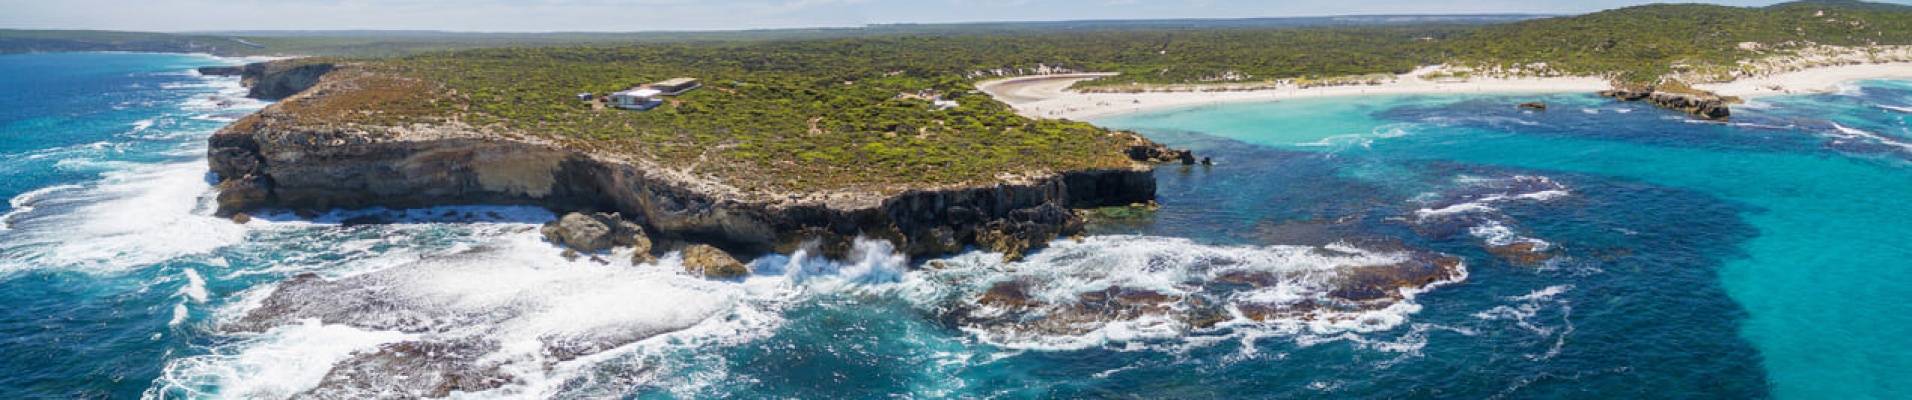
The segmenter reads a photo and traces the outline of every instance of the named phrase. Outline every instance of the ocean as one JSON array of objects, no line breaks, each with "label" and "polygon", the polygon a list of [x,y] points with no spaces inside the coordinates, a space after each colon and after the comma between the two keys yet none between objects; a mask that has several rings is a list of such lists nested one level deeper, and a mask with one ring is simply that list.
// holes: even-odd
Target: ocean
[{"label": "ocean", "polygon": [[[1110,117],[1094,121],[1213,157],[1216,165],[1158,168],[1160,210],[1102,210],[1085,238],[1061,241],[1019,263],[979,251],[931,261],[894,256],[885,242],[861,241],[847,261],[800,253],[751,259],[755,275],[736,281],[710,281],[683,274],[676,254],[650,265],[563,258],[534,229],[554,215],[537,208],[484,206],[336,211],[312,217],[269,211],[244,226],[214,217],[204,152],[212,131],[266,104],[246,99],[235,78],[197,76],[192,67],[242,62],[195,55],[88,53],[0,56],[0,207],[0,361],[0,392],[24,398],[246,398],[414,396],[469,398],[1727,398],[1836,399],[1912,397],[1912,355],[1896,342],[1912,334],[1912,244],[1912,107],[1912,81],[1866,81],[1832,93],[1757,99],[1738,107],[1731,123],[1699,122],[1673,112],[1581,94],[1356,97],[1221,105]],[[330,279],[329,294],[273,300],[279,282]],[[260,326],[260,314],[287,307],[323,311],[322,316]],[[1518,110],[1526,101],[1545,101],[1549,111]],[[400,222],[360,225],[364,215]]]}]

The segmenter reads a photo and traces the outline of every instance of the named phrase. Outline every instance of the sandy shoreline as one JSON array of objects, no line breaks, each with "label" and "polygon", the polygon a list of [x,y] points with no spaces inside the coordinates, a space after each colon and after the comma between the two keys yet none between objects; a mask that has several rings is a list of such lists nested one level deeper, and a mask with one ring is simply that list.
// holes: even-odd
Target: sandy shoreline
[{"label": "sandy shoreline", "polygon": [[1912,79],[1912,63],[1898,62],[1892,63],[1850,65],[1822,67],[1758,77],[1740,79],[1725,83],[1693,85],[1697,88],[1714,92],[1721,95],[1751,98],[1782,95],[1821,93],[1835,91],[1839,85],[1854,81],[1876,79]]},{"label": "sandy shoreline", "polygon": [[[1430,80],[1421,78],[1437,69],[1424,68],[1376,85],[1361,85],[1301,88],[1291,86],[1243,91],[1194,92],[1086,93],[1066,90],[1077,81],[1113,75],[1104,73],[1036,76],[1003,79],[979,83],[978,88],[1015,108],[1019,114],[1033,118],[1082,120],[1141,112],[1215,104],[1315,98],[1380,95],[1495,93],[1590,93],[1611,88],[1607,79],[1591,77],[1484,78]],[[1700,88],[1731,96],[1754,97],[1831,91],[1844,82],[1871,79],[1912,78],[1912,63],[1887,63],[1822,67],[1741,80],[1720,84],[1695,85]]]}]

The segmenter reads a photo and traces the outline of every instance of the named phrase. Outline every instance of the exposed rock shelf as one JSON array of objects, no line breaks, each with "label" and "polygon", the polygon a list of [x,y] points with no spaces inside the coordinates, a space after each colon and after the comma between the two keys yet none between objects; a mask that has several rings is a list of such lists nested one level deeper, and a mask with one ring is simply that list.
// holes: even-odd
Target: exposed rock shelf
[{"label": "exposed rock shelf", "polygon": [[[345,89],[341,79],[321,78],[335,67],[327,63],[288,68],[246,66],[245,74],[257,94],[263,85],[279,85],[263,94],[297,93],[214,134],[209,152],[211,169],[220,178],[218,200],[222,216],[260,208],[318,209],[382,207],[405,208],[457,204],[521,204],[542,206],[558,211],[615,212],[654,233],[665,243],[708,243],[738,253],[787,252],[814,241],[826,255],[841,256],[858,235],[890,240],[903,252],[916,256],[948,254],[976,245],[1014,257],[1080,231],[1083,220],[1068,209],[1145,203],[1155,198],[1155,177],[1143,163],[1131,168],[1031,173],[982,185],[904,191],[890,194],[850,191],[796,194],[741,190],[711,178],[640,158],[577,146],[538,136],[451,123],[382,127],[343,124],[320,126],[297,122],[283,111],[283,105]],[[1135,152],[1155,156],[1165,155],[1148,144],[1152,149]]]},{"label": "exposed rock shelf", "polygon": [[1677,93],[1651,90],[1616,89],[1598,92],[1599,95],[1625,101],[1646,101],[1659,107],[1681,111],[1702,119],[1721,121],[1727,120],[1731,113],[1725,98],[1716,95],[1704,94]]}]

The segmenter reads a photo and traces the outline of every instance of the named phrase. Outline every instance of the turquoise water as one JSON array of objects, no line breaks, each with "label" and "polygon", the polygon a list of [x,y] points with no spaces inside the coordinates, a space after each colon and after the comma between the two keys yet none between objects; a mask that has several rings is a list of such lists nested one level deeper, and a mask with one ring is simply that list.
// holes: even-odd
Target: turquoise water
[{"label": "turquoise water", "polygon": [[[624,254],[567,261],[534,230],[552,214],[523,207],[343,210],[308,217],[270,212],[243,226],[213,217],[203,151],[211,131],[265,104],[241,99],[235,79],[196,76],[189,68],[240,61],[153,53],[0,56],[0,193],[0,341],[0,392],[31,398],[284,398],[306,393],[337,397],[428,395],[442,373],[497,378],[492,385],[449,392],[463,398],[1094,398],[1906,398],[1911,356],[1893,343],[1910,332],[1907,198],[1912,197],[1912,84],[1868,81],[1834,94],[1765,99],[1740,108],[1733,124],[1696,123],[1664,111],[1580,95],[1376,97],[1227,105],[1097,120],[1211,155],[1217,166],[1159,168],[1161,210],[1146,218],[1099,222],[1083,241],[1063,241],[1018,263],[978,251],[940,260],[903,260],[877,242],[860,243],[850,261],[774,253],[752,261],[756,274],[740,281],[706,281],[683,274],[674,254],[655,265],[631,265]],[[1348,303],[1334,297],[1367,292],[1341,280],[1359,269],[1432,254],[1456,257],[1460,274],[1376,303]],[[308,273],[336,281],[340,294],[290,298],[292,309],[325,313],[253,330],[243,329],[283,281]],[[1080,317],[1066,312],[1113,288],[1165,295],[1161,306]],[[1016,284],[1045,309],[1008,311],[977,299],[1004,282]],[[424,348],[428,367],[390,367],[378,353]],[[1325,304],[1301,313],[1255,318],[1245,311],[1265,305]],[[1228,277],[1272,273],[1280,282],[1256,287]],[[1215,325],[1192,325],[1187,318],[1203,310],[1222,311]],[[1553,111],[1526,113],[1511,104],[1545,99]],[[1504,253],[1511,244],[1537,250],[1523,256]]]},{"label": "turquoise water", "polygon": [[[1912,146],[1905,105],[1912,104],[1912,86],[1880,80],[1832,94],[1760,100],[1742,110],[1733,124],[1698,124],[1644,106],[1619,104],[1585,96],[1547,96],[1553,112],[1518,112],[1505,105],[1530,98],[1509,96],[1373,98],[1237,105],[1113,119],[1102,123],[1144,131],[1195,131],[1253,144],[1384,163],[1455,162],[1594,175],[1604,179],[1694,190],[1745,210],[1735,214],[1757,232],[1731,251],[1705,256],[1718,261],[1721,285],[1748,314],[1738,331],[1757,348],[1776,398],[1902,398],[1912,393],[1912,355],[1898,343],[1912,331],[1912,292],[1904,289],[1912,274],[1906,267],[1912,248],[1902,240],[1912,234],[1912,212],[1903,206],[1912,195]],[[1663,218],[1680,220],[1684,210],[1664,210]],[[1857,130],[1877,137],[1854,137]]]}]

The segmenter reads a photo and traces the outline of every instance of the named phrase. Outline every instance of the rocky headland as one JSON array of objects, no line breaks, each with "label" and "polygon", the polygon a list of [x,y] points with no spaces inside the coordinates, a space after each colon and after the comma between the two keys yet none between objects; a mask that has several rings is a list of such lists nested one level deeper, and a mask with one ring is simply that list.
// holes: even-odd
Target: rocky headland
[{"label": "rocky headland", "polygon": [[[393,78],[345,64],[292,60],[243,66],[239,72],[255,97],[284,99],[217,132],[210,140],[209,163],[218,180],[219,214],[228,216],[261,208],[320,210],[377,207],[406,208],[458,204],[540,205],[558,212],[613,212],[669,250],[707,243],[738,255],[789,251],[814,244],[826,255],[843,256],[858,235],[889,240],[902,252],[916,257],[949,254],[974,246],[1017,258],[1058,238],[1079,234],[1084,222],[1072,209],[1147,203],[1155,198],[1155,181],[1148,162],[1191,162],[1193,155],[1164,147],[1132,134],[1132,167],[1006,174],[988,184],[915,187],[893,192],[864,189],[793,193],[739,187],[722,179],[594,143],[455,121],[374,124],[315,122],[308,111],[318,104],[365,95],[365,88],[392,84]],[[571,244],[580,251],[596,250],[595,245]]]}]

